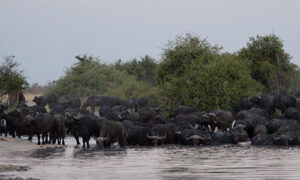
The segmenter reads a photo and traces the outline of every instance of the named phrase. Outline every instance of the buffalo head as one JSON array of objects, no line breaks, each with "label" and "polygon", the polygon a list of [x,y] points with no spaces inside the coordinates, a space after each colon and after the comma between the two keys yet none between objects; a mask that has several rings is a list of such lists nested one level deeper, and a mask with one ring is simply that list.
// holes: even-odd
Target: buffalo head
[{"label": "buffalo head", "polygon": [[110,140],[109,136],[105,137],[101,137],[95,138],[94,136],[94,139],[99,147],[103,148],[105,143],[109,142],[109,138]]},{"label": "buffalo head", "polygon": [[158,145],[158,144],[160,140],[163,145],[163,143],[166,138],[166,134],[163,135],[165,136],[159,136],[158,134],[154,135],[151,135],[147,134],[147,138],[151,139],[154,145]]}]

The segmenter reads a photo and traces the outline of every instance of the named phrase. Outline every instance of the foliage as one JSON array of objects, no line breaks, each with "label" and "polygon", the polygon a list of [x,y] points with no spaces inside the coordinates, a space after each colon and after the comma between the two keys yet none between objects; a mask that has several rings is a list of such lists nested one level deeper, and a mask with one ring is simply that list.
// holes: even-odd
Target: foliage
[{"label": "foliage", "polygon": [[234,110],[236,104],[241,97],[255,94],[261,92],[262,86],[253,79],[251,78],[249,70],[246,65],[239,61],[235,55],[227,54],[220,54],[217,46],[212,46],[205,40],[201,40],[197,37],[189,35],[174,42],[174,46],[169,46],[166,50],[165,48],[164,59],[159,66],[158,77],[163,94],[163,104],[170,109],[179,104],[191,105],[196,106],[200,109],[207,111],[219,108],[231,110]]},{"label": "foliage", "polygon": [[73,66],[66,70],[65,75],[58,80],[54,82],[52,86],[47,93],[55,93],[61,96],[71,96],[76,95],[81,96],[104,95],[110,95],[119,96],[123,98],[135,97],[139,97],[145,94],[149,94],[148,90],[151,90],[151,86],[146,83],[142,82],[137,82],[133,76],[123,71],[118,70],[115,66],[111,65],[102,64],[98,59],[90,56],[78,56],[75,58],[79,60],[79,62],[74,63]]},{"label": "foliage", "polygon": [[0,67],[0,88],[1,96],[7,94],[9,98],[9,102],[12,106],[17,104],[18,95],[20,91],[28,86],[28,83],[25,78],[22,71],[18,69],[19,65],[18,63],[14,62],[14,56],[7,56],[9,57],[5,57]]},{"label": "foliage", "polygon": [[213,58],[213,54],[217,54],[221,47],[215,46],[211,46],[206,39],[201,39],[197,36],[194,36],[190,34],[186,34],[185,38],[178,35],[175,41],[170,41],[164,50],[163,55],[163,59],[159,66],[157,74],[157,79],[159,83],[163,83],[167,81],[172,77],[175,76],[179,77],[186,73],[189,66],[196,58],[202,57],[204,64],[209,62]]},{"label": "foliage", "polygon": [[27,88],[24,90],[24,94],[42,94],[50,87],[47,85],[43,86],[38,84],[39,83],[34,83],[32,84]]},{"label": "foliage", "polygon": [[135,79],[131,78],[118,87],[114,89],[110,87],[105,95],[112,96],[118,96],[123,99],[134,98],[140,98],[143,96],[153,96],[158,97],[159,91],[158,92],[158,87],[152,85],[146,82],[144,82],[136,81]]},{"label": "foliage", "polygon": [[283,93],[287,89],[290,84],[286,82],[288,82],[292,73],[296,70],[294,65],[290,63],[291,56],[283,50],[283,42],[277,35],[271,34],[272,35],[262,36],[257,35],[256,38],[251,37],[249,42],[247,43],[247,47],[241,49],[238,53],[239,57],[245,61],[251,71],[251,76],[259,82],[265,86],[265,92]]},{"label": "foliage", "polygon": [[122,61],[120,60],[115,63],[115,67],[119,70],[127,72],[130,75],[134,76],[138,81],[142,82],[146,82],[154,85],[155,83],[155,71],[157,67],[158,64],[157,63],[154,59],[147,55],[143,57],[142,56],[140,60],[134,59],[133,60],[128,62],[122,63]]},{"label": "foliage", "polygon": [[65,75],[52,83],[48,93],[52,92],[56,93],[60,96],[71,95],[85,96],[98,95],[118,96],[124,99],[129,98],[138,98],[142,96],[152,95],[156,96],[163,110],[169,110],[178,105],[190,105],[197,106],[200,110],[208,111],[219,108],[234,111],[238,102],[241,97],[254,95],[263,91],[267,93],[291,93],[300,88],[300,72],[298,67],[290,62],[291,57],[283,50],[283,43],[280,38],[272,34],[268,36],[258,36],[250,39],[246,47],[234,54],[228,53],[221,53],[221,47],[211,45],[206,39],[202,39],[195,35],[187,34],[184,36],[178,36],[174,41],[170,41],[163,51],[162,58],[160,62],[155,61],[152,57],[146,56],[123,63],[121,60],[112,65],[103,64],[96,58],[84,55],[75,57],[78,61],[65,71]]}]

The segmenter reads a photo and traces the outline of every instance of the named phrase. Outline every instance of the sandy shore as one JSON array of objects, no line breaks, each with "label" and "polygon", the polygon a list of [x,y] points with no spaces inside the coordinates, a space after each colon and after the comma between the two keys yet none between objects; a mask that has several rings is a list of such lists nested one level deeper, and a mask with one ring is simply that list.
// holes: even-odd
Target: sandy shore
[{"label": "sandy shore", "polygon": [[40,145],[35,144],[37,143],[26,141],[28,140],[15,138],[5,137],[0,137],[0,151],[18,151],[18,150],[22,151],[40,149],[49,148],[53,148],[64,147],[61,145],[54,144]]},{"label": "sandy shore", "polygon": [[[22,139],[7,137],[0,136],[0,153],[3,152],[11,152],[24,151],[28,151],[40,149],[58,148],[62,148],[65,146],[59,145],[48,144],[46,145],[38,145],[34,142],[30,142],[25,139]],[[10,172],[17,171],[27,171],[31,168],[27,166],[22,166],[7,164],[1,164],[1,161],[0,163],[0,173]],[[35,178],[31,178],[13,177],[6,177],[5,174],[0,174],[0,179],[11,180],[36,180]]]}]

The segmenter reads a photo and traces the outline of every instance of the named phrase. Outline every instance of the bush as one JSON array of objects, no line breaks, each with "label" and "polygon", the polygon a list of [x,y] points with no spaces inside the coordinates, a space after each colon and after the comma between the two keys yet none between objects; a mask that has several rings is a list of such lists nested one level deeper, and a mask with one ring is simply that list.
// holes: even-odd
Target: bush
[{"label": "bush", "polygon": [[134,76],[128,74],[127,72],[119,70],[114,66],[112,65],[101,64],[99,60],[90,56],[89,57],[84,55],[85,56],[78,56],[76,57],[79,62],[74,63],[73,66],[66,70],[65,75],[58,80],[54,82],[46,93],[55,93],[59,96],[74,96],[76,95],[82,97],[96,95],[103,95],[118,96],[122,98],[127,98],[140,97],[146,95],[153,94],[156,92],[149,92],[156,89],[149,84],[144,82],[138,82]]},{"label": "bush", "polygon": [[272,35],[251,37],[245,48],[243,48],[238,52],[238,56],[247,64],[251,72],[251,76],[260,83],[264,85],[264,91],[272,93],[287,93],[287,89],[292,85],[291,79],[293,75],[296,70],[296,66],[290,63],[291,56],[283,50],[283,46],[284,48],[283,42],[277,35],[271,34]]},{"label": "bush", "polygon": [[[217,47],[212,46],[204,40],[200,40],[195,37],[188,36],[184,39],[174,43],[176,45],[165,50],[165,58],[159,68],[158,77],[163,94],[163,104],[170,109],[179,104],[190,105],[197,106],[200,110],[208,111],[219,108],[230,110],[234,110],[239,99],[244,96],[249,96],[261,92],[263,86],[254,80],[250,75],[250,71],[245,64],[234,55],[228,54],[220,54]],[[169,68],[169,72],[165,70]]]},{"label": "bush", "polygon": [[10,106],[16,106],[18,102],[18,97],[21,90],[26,88],[28,85],[28,81],[27,83],[26,79],[23,74],[23,71],[18,69],[19,64],[13,61],[14,57],[15,56],[7,56],[9,57],[5,57],[3,62],[1,66],[0,67],[0,89],[1,97],[4,95],[8,95],[8,98]]}]

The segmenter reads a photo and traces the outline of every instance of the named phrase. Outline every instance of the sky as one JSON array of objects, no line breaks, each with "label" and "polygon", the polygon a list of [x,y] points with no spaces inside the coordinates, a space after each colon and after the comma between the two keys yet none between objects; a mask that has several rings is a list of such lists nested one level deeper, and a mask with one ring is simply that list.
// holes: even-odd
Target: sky
[{"label": "sky", "polygon": [[298,48],[300,41],[300,0],[295,0],[0,0],[0,59],[6,56],[14,55],[25,75],[30,83],[38,83],[43,85],[62,76],[66,68],[71,66],[76,61],[74,57],[81,54],[86,54],[98,57],[105,63],[112,63],[119,59],[126,61],[146,55],[149,55],[155,59],[160,60],[163,49],[169,40],[174,40],[177,35],[183,35],[187,33],[193,33],[207,39],[212,45],[217,44],[223,47],[223,51],[235,52],[244,47],[251,37],[258,35],[268,35],[273,33],[279,36],[284,41],[285,49],[293,58],[291,62],[300,65],[300,52]]}]

